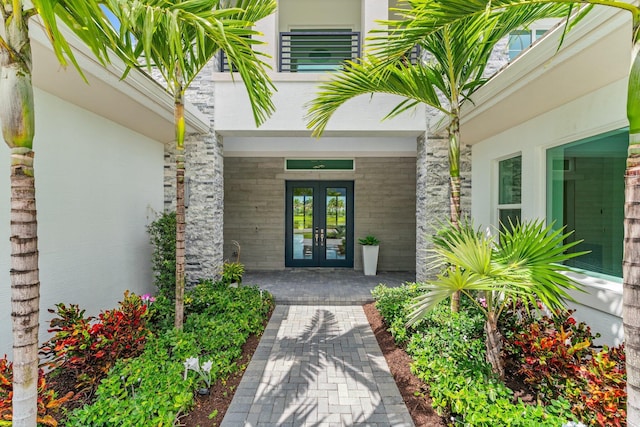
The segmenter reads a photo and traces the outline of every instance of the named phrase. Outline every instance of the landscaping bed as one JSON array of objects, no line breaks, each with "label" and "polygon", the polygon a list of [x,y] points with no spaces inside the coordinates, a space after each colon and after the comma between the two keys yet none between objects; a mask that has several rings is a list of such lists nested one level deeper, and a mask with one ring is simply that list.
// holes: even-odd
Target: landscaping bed
[{"label": "landscaping bed", "polygon": [[[54,336],[41,350],[50,370],[46,377],[42,373],[39,391],[39,425],[108,426],[171,425],[183,419],[202,425],[215,425],[221,421],[223,414],[221,410],[231,399],[230,393],[215,392],[206,399],[196,400],[197,390],[217,390],[218,383],[232,392],[249,359],[242,356],[253,352],[273,308],[272,295],[255,287],[230,288],[225,284],[206,281],[186,293],[184,329],[180,331],[173,328],[173,302],[165,298],[127,294],[118,308],[101,313],[97,318],[87,317],[79,306],[59,304],[54,311],[56,316],[51,324]],[[11,364],[0,358],[0,425],[10,425],[11,407]],[[194,408],[201,412],[185,417]]]},{"label": "landscaping bed", "polygon": [[[101,313],[97,319],[87,318],[79,307],[59,305],[55,311],[58,317],[51,323],[56,336],[42,349],[54,369],[40,383],[40,425],[95,426],[173,425],[175,420],[187,427],[220,425],[273,308],[272,296],[254,287],[230,288],[220,283],[205,282],[187,293],[184,332],[172,329],[172,301],[126,295],[119,308]],[[622,349],[596,348],[588,327],[573,320],[569,311],[553,317],[528,317],[514,308],[500,325],[503,334],[507,373],[505,381],[496,378],[484,356],[483,317],[474,307],[463,299],[461,312],[453,315],[443,303],[410,328],[406,328],[406,317],[414,297],[421,292],[416,284],[395,288],[377,287],[374,292],[377,303],[364,305],[365,312],[395,380],[416,426],[460,425],[477,426],[521,425],[560,426],[584,425],[621,426],[626,425],[624,355]],[[5,359],[0,359],[0,425],[10,425],[7,416],[11,403],[4,379],[10,384],[11,370]],[[195,391],[206,387],[211,393],[202,397]]]},{"label": "landscaping bed", "polygon": [[[395,288],[377,287],[374,291],[377,306],[385,325],[371,316],[373,307],[366,308],[377,336],[380,328],[388,329],[397,344],[404,349],[410,358],[411,371],[422,383],[398,377],[393,368],[403,356],[391,356],[388,362],[409,409],[417,425],[444,425],[487,426],[572,426],[579,425],[626,426],[626,376],[624,372],[624,351],[620,348],[595,347],[593,335],[585,324],[576,322],[569,312],[556,313],[554,317],[531,315],[516,304],[500,325],[504,339],[503,355],[506,359],[507,372],[504,381],[497,377],[485,359],[483,316],[473,305],[463,299],[460,313],[451,313],[448,304],[441,304],[410,328],[405,326],[414,299],[421,291],[416,284]],[[416,417],[415,407],[419,404],[411,397],[412,393],[431,400],[435,413],[442,417],[439,421],[434,418],[423,421]]]}]

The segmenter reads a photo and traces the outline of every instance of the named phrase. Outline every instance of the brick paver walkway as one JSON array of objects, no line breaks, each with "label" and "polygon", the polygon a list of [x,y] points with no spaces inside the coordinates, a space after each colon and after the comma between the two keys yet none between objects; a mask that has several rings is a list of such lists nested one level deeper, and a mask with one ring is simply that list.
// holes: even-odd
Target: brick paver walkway
[{"label": "brick paver walkway", "polygon": [[414,426],[404,404],[361,306],[342,306],[324,305],[288,306],[277,306],[222,423],[222,427],[249,426],[253,427],[272,426],[292,427],[315,426]]},{"label": "brick paver walkway", "polygon": [[364,276],[362,272],[351,269],[330,269],[296,268],[274,271],[248,271],[243,277],[243,285],[256,285],[272,293],[277,304],[308,305],[359,305],[373,301],[371,291],[376,285],[383,283],[389,286],[397,286],[405,282],[415,282],[415,272],[380,272],[375,276]]}]

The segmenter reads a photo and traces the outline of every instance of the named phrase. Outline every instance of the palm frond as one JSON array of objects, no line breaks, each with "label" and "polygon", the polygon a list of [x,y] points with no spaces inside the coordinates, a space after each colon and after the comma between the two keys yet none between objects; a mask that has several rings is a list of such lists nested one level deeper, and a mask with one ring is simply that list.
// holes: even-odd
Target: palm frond
[{"label": "palm frond", "polygon": [[344,71],[334,74],[331,80],[320,85],[318,95],[306,105],[308,109],[307,120],[307,126],[313,130],[314,135],[321,135],[333,113],[342,105],[351,99],[364,94],[384,93],[402,96],[410,100],[401,102],[385,117],[392,117],[405,111],[418,103],[424,103],[442,111],[446,111],[442,106],[435,87],[431,83],[431,77],[435,71],[427,66],[407,64],[401,61],[384,66],[374,57],[370,57],[360,62],[348,62]]},{"label": "palm frond", "polygon": [[[407,7],[394,10],[400,18],[394,21],[385,21],[390,30],[373,34],[372,54],[360,63],[351,62],[328,83],[322,85],[316,98],[308,104],[308,126],[317,137],[322,133],[333,113],[348,100],[361,94],[376,93],[390,93],[405,97],[384,119],[396,116],[422,102],[451,116],[462,100],[466,100],[488,80],[483,75],[494,46],[512,31],[544,17],[565,16],[569,7],[563,4],[527,4],[507,9],[498,13],[491,11],[463,17],[452,23],[432,29],[421,21],[430,19],[424,0],[401,3]],[[406,56],[417,44],[427,55],[427,59],[416,65],[407,64]],[[439,95],[448,100],[448,105],[443,105]]]},{"label": "palm frond", "polygon": [[528,273],[528,278],[524,281],[529,283],[537,297],[548,307],[552,309],[563,307],[565,301],[572,299],[566,291],[571,290],[581,290],[580,286],[568,276],[561,272],[569,270],[563,263],[568,260],[589,253],[585,251],[579,252],[568,252],[574,247],[579,244],[581,240],[565,243],[571,232],[564,233],[564,228],[554,229],[554,224],[545,226],[543,221],[535,221],[512,224],[500,233],[500,244],[497,249],[496,258],[508,268],[525,269]]},{"label": "palm frond", "polygon": [[32,0],[34,14],[37,14],[44,28],[58,61],[65,67],[70,62],[84,79],[82,70],[76,59],[73,51],[59,25],[58,19],[64,23],[70,29],[88,46],[96,57],[103,65],[109,61],[109,53],[113,51],[120,53],[118,42],[118,34],[97,1],[85,1],[63,0],[56,1],[46,0]]},{"label": "palm frond", "polygon": [[570,299],[569,290],[580,290],[579,285],[561,272],[568,269],[560,263],[586,252],[568,253],[579,242],[563,243],[571,233],[565,233],[563,229],[555,230],[553,224],[545,226],[543,221],[536,221],[512,224],[501,232],[497,241],[475,229],[470,221],[462,220],[458,228],[449,223],[434,236],[431,262],[442,270],[437,279],[425,285],[425,294],[416,299],[411,319],[413,323],[428,310],[444,299],[459,291],[468,294],[480,291],[487,293],[488,310],[499,315],[508,298],[519,298],[533,305],[539,300],[550,309],[560,308]]},{"label": "palm frond", "polygon": [[126,0],[106,0],[109,8],[120,21],[120,41],[134,57],[133,67],[140,65],[149,69],[156,68],[162,75],[173,94],[181,87],[189,85],[207,63],[221,50],[225,53],[232,68],[239,73],[247,90],[256,124],[262,124],[274,111],[271,95],[275,89],[266,72],[268,67],[254,48],[262,42],[254,38],[260,34],[252,28],[256,21],[267,16],[275,11],[276,4],[274,0],[207,1],[203,0],[141,0],[134,2]]},{"label": "palm frond", "polygon": [[450,297],[456,292],[464,290],[483,290],[487,288],[489,284],[486,280],[468,271],[458,268],[453,268],[444,274],[440,274],[437,279],[421,286],[423,293],[415,298],[407,318],[407,326],[411,326],[424,317],[425,314],[436,306],[441,302]]}]

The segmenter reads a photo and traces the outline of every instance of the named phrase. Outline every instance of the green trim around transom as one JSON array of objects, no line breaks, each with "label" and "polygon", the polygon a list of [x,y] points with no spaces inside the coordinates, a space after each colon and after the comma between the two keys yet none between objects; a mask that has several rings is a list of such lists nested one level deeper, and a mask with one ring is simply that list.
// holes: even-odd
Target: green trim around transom
[{"label": "green trim around transom", "polygon": [[353,171],[355,168],[355,163],[354,159],[285,159],[285,170],[290,171],[298,171],[302,170],[315,171],[329,171],[344,170]]}]

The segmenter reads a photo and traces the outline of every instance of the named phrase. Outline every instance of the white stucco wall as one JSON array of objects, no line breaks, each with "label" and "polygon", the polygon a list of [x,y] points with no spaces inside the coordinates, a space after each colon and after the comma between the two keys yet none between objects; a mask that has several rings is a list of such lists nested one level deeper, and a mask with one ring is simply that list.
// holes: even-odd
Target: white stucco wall
[{"label": "white stucco wall", "polygon": [[[522,154],[522,215],[523,219],[546,218],[546,188],[545,175],[546,149],[627,126],[626,113],[626,100],[627,78],[608,85],[480,142],[472,146],[472,215],[477,226],[497,225],[498,174],[498,161],[518,154]],[[574,294],[578,302],[576,316],[580,320],[586,321],[593,329],[603,335],[600,342],[606,344],[619,343],[623,338],[622,317],[622,281],[591,277],[586,275],[575,275],[576,280],[584,284],[588,294]]]},{"label": "white stucco wall", "polygon": [[350,28],[354,31],[360,31],[361,13],[361,0],[325,0],[321,1],[313,0],[279,0],[278,11],[279,31],[288,31],[301,28],[336,29]]},{"label": "white stucco wall", "polygon": [[[251,135],[270,136],[280,136],[309,135],[310,131],[307,127],[308,102],[315,98],[318,91],[318,85],[321,80],[326,80],[328,75],[308,73],[280,73],[273,79],[278,91],[272,97],[276,111],[260,128],[256,128],[245,87],[239,82],[231,82],[228,75],[216,75],[215,94],[216,103],[215,116],[216,131],[226,136]],[[326,128],[325,135],[340,136],[417,136],[426,129],[426,117],[424,104],[420,104],[409,110],[391,119],[383,120],[386,115],[404,99],[394,95],[376,94],[359,96],[348,101],[333,115]]]},{"label": "white stucco wall", "polygon": [[[35,164],[39,236],[41,296],[41,319],[40,338],[44,339],[51,315],[46,311],[59,302],[76,303],[95,316],[101,309],[113,308],[128,289],[138,294],[153,291],[150,263],[150,248],[146,226],[163,207],[163,178],[164,148],[162,144],[77,107],[38,89],[35,94],[36,116]],[[9,149],[2,143],[0,161],[4,172],[0,174],[0,273],[0,355],[11,353],[9,213],[10,209],[9,182]]]},{"label": "white stucco wall", "polygon": [[417,142],[415,137],[325,137],[318,138],[309,137],[224,137],[224,149],[225,157],[258,157],[323,158],[374,157],[415,157]]}]

